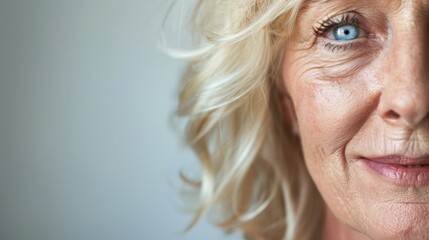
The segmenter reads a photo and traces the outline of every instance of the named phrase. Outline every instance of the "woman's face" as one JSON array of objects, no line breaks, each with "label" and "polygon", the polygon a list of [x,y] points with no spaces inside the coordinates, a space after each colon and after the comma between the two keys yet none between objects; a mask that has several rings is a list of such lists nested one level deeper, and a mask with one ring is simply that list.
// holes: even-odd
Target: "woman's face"
[{"label": "woman's face", "polygon": [[293,35],[285,49],[283,68],[284,82],[293,104],[307,167],[329,208],[340,221],[373,239],[429,239],[429,54],[429,0],[308,0],[300,12]]}]

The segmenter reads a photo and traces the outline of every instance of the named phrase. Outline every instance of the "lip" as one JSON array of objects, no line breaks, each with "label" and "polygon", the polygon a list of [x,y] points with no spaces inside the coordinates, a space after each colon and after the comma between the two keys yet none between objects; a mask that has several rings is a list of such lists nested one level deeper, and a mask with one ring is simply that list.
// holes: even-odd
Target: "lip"
[{"label": "lip", "polygon": [[418,186],[429,185],[429,155],[418,157],[413,158],[399,155],[391,155],[387,156],[377,157],[372,158],[362,157],[360,159],[367,167],[378,175],[387,180],[398,185],[407,186]]}]

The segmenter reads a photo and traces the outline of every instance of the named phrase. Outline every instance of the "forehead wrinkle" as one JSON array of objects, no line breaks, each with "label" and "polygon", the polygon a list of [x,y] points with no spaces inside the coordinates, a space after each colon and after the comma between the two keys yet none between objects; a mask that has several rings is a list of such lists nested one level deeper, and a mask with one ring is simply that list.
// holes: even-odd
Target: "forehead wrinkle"
[{"label": "forehead wrinkle", "polygon": [[327,3],[337,1],[335,0],[303,0],[301,4],[300,12],[304,12],[308,10],[308,8],[312,7],[312,5],[317,4],[325,4]]},{"label": "forehead wrinkle", "polygon": [[378,5],[379,7],[388,8],[392,10],[397,9],[404,7],[404,5],[413,5],[418,2],[422,3],[422,1],[425,2],[429,2],[426,0],[375,0],[377,1],[371,0],[303,0],[301,6],[301,10],[304,11],[311,7],[318,7],[325,4],[334,4],[332,3],[344,5],[345,4],[360,4],[358,5],[367,4]]},{"label": "forehead wrinkle", "polygon": [[326,3],[336,1],[338,0],[304,0],[303,3],[303,5],[311,5],[317,3],[323,4]]},{"label": "forehead wrinkle", "polygon": [[348,9],[353,8],[357,6],[359,6],[363,7],[361,2],[365,0],[304,0],[301,5],[299,17],[303,15],[307,12],[310,11],[314,11],[314,9],[317,9],[317,12],[320,13],[324,12],[325,17],[330,17]]}]

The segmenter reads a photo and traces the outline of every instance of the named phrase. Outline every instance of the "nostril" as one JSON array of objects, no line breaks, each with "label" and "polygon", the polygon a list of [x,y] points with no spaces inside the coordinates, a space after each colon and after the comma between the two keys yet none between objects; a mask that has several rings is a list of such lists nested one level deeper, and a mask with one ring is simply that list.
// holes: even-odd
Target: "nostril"
[{"label": "nostril", "polygon": [[389,119],[395,120],[400,118],[400,115],[394,111],[392,110],[388,111],[385,115],[385,116],[388,120]]}]

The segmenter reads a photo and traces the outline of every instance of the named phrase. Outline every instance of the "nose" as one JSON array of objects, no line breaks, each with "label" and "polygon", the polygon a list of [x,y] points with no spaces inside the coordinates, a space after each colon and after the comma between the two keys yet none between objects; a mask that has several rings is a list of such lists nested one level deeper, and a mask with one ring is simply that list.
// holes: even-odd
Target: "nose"
[{"label": "nose", "polygon": [[[428,53],[426,43],[428,39],[426,29],[416,27],[410,28],[399,33],[392,39],[392,43],[385,59],[385,66],[383,86],[378,107],[378,113],[382,119],[390,125],[411,128],[417,127],[422,121],[428,117],[429,107],[429,100]],[[408,38],[412,36],[415,38]]]}]

